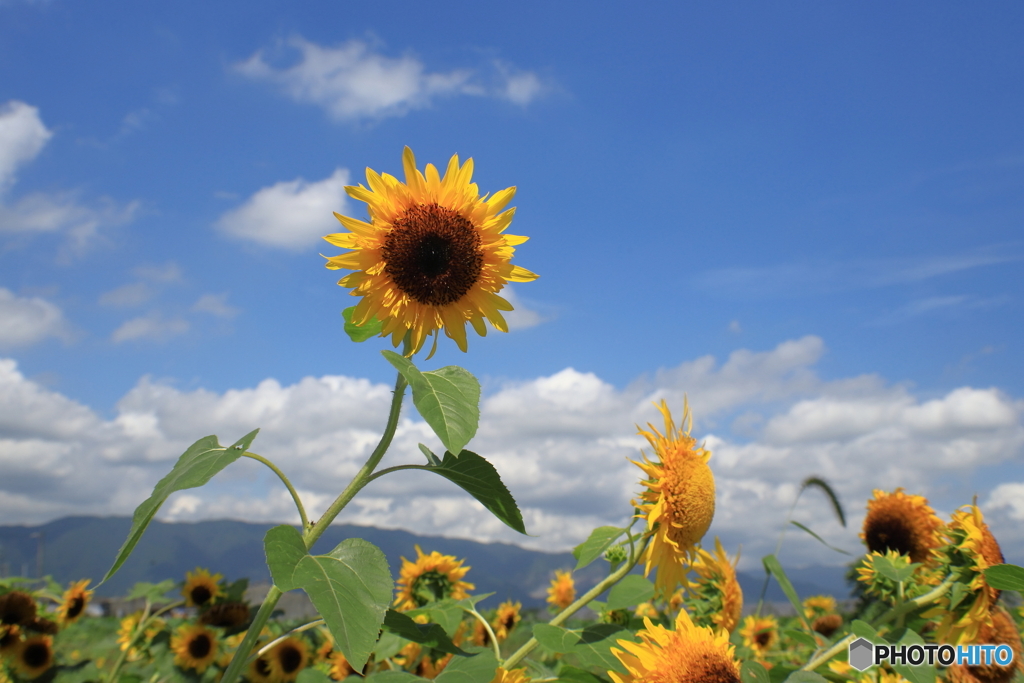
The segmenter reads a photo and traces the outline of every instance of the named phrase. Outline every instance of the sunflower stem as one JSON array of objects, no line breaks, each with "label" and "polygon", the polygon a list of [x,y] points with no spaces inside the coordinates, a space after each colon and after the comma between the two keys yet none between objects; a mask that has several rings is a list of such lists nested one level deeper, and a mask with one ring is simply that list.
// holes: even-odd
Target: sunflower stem
[{"label": "sunflower stem", "polygon": [[496,658],[499,662],[501,657],[499,645],[495,634],[490,625],[482,615],[473,607],[469,609],[463,609],[471,614],[482,623],[489,636]]},{"label": "sunflower stem", "polygon": [[309,525],[308,518],[305,509],[297,492],[286,475],[271,461],[264,457],[254,453],[247,451],[243,453],[243,457],[247,457],[262,463],[272,470],[279,478],[288,490],[299,512],[302,528],[305,530]]},{"label": "sunflower stem", "polygon": [[[549,621],[550,625],[559,626],[575,613],[625,576],[635,567],[651,539],[647,536],[639,552],[633,553],[631,548],[631,555],[628,561],[615,572],[611,574]],[[539,643],[535,637],[532,638],[500,665],[507,670],[511,669],[530,653]]]},{"label": "sunflower stem", "polygon": [[293,634],[305,631],[325,623],[323,619],[318,619],[290,630],[279,636],[259,649],[255,655],[262,656],[276,645],[289,637]]},{"label": "sunflower stem", "polygon": [[[302,537],[307,550],[311,548],[337,516],[352,499],[370,480],[373,471],[383,457],[391,443],[396,432],[403,399],[407,383],[404,377],[398,372],[387,424],[385,430],[377,446],[364,465],[352,480],[317,522],[304,525]],[[222,678],[220,683],[235,683],[254,648],[257,639],[283,593],[278,587],[272,586]],[[403,352],[408,353],[411,349],[411,335],[407,333],[404,340]]]},{"label": "sunflower stem", "polygon": [[117,676],[135,642],[144,632],[144,628],[148,625],[147,621],[150,617],[151,604],[148,597],[145,602],[144,610],[134,631],[130,634],[128,642],[115,663],[107,679],[108,683],[113,683],[117,680]]}]

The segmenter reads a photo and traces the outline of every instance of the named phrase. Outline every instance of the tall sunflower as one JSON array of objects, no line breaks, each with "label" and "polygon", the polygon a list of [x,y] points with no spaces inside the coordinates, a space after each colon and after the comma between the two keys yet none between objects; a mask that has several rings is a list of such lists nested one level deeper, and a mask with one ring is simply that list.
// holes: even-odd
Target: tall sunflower
[{"label": "tall sunflower", "polygon": [[186,572],[186,580],[182,592],[186,600],[186,605],[199,607],[210,604],[223,594],[219,584],[223,576],[219,574],[211,575],[208,569],[197,567],[194,572]]},{"label": "tall sunflower", "polygon": [[898,488],[890,494],[880,490],[873,490],[874,498],[869,500],[860,538],[865,541],[869,551],[883,554],[889,549],[910,557],[912,562],[933,564],[932,551],[941,544],[941,531],[944,525],[923,496],[905,494],[902,488]]},{"label": "tall sunflower", "polygon": [[296,680],[297,676],[309,664],[309,649],[304,640],[296,637],[288,637],[280,642],[266,655],[272,676],[280,683],[290,683]]},{"label": "tall sunflower", "polygon": [[471,158],[460,166],[458,156],[452,156],[443,179],[431,163],[419,172],[411,148],[405,147],[403,155],[405,183],[392,176],[366,169],[369,189],[361,185],[346,187],[349,196],[368,204],[370,223],[334,213],[343,226],[352,232],[331,234],[324,238],[333,245],[353,251],[327,259],[326,268],[355,270],[337,283],[352,290],[351,295],[362,297],[350,320],[359,327],[374,317],[383,324],[381,336],[391,336],[396,347],[410,331],[413,353],[419,351],[427,337],[441,328],[466,352],[466,321],[483,337],[486,333],[485,319],[502,332],[509,331],[501,312],[514,308],[497,294],[508,282],[530,282],[539,276],[510,262],[516,247],[529,238],[503,234],[513,219],[514,209],[502,211],[515,195],[514,187],[481,198],[476,184],[471,182],[474,165]]},{"label": "tall sunflower", "polygon": [[427,556],[416,544],[417,562],[411,562],[402,556],[403,563],[397,584],[398,594],[394,604],[401,610],[415,609],[428,603],[448,598],[459,599],[468,597],[468,590],[474,589],[475,585],[462,580],[471,567],[463,566],[464,560],[457,560],[454,556],[441,554],[434,550]]},{"label": "tall sunflower", "polygon": [[654,462],[643,453],[643,462],[631,461],[642,469],[648,478],[641,482],[647,488],[634,503],[640,510],[652,537],[645,551],[645,576],[657,567],[656,588],[659,595],[667,600],[680,584],[687,585],[686,577],[690,563],[697,554],[696,547],[710,526],[715,510],[715,488],[713,475],[708,465],[711,453],[690,436],[692,420],[685,400],[681,424],[677,428],[666,403],[663,399],[657,406],[664,419],[664,435],[648,423],[649,431],[639,430],[654,449]]},{"label": "tall sunflower", "polygon": [[719,540],[716,536],[716,547],[714,555],[703,549],[698,549],[698,555],[692,566],[697,575],[696,581],[689,587],[690,598],[683,601],[690,607],[693,614],[701,616],[695,621],[700,625],[722,628],[731,633],[739,624],[743,607],[743,593],[736,575],[735,569],[739,556],[730,561]]},{"label": "tall sunflower", "polygon": [[86,579],[71,584],[63,596],[61,605],[59,609],[59,619],[64,624],[69,624],[74,622],[84,613],[94,591],[86,590],[91,580]]},{"label": "tall sunflower", "polygon": [[171,636],[170,647],[171,651],[175,653],[174,662],[177,666],[183,669],[194,669],[200,676],[217,659],[218,645],[216,634],[204,626],[197,624],[192,625],[184,624]]},{"label": "tall sunflower", "polygon": [[734,655],[734,646],[729,643],[729,636],[724,630],[716,632],[709,627],[695,626],[685,611],[680,611],[676,618],[674,631],[653,623],[649,618],[644,618],[645,628],[637,634],[642,642],[638,643],[622,640],[617,642],[625,651],[612,647],[611,651],[627,669],[627,674],[607,671],[614,683],[639,683],[681,681],[692,683],[739,683],[739,665]]},{"label": "tall sunflower", "polygon": [[560,610],[565,609],[575,601],[575,586],[571,571],[556,570],[555,576],[547,590],[548,592],[547,602],[553,607]]},{"label": "tall sunflower", "polygon": [[22,678],[34,679],[49,669],[53,664],[54,656],[51,637],[46,634],[25,639],[19,645],[14,655],[13,660],[14,667]]}]

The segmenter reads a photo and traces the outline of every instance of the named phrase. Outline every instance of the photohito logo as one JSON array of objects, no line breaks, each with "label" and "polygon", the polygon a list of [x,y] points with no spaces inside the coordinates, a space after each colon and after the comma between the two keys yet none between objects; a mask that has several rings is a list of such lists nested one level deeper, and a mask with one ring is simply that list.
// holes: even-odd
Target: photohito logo
[{"label": "photohito logo", "polygon": [[998,645],[984,644],[958,645],[916,644],[874,645],[864,638],[859,638],[848,645],[848,663],[860,672],[872,666],[887,662],[891,664],[902,664],[914,666],[939,664],[946,667],[956,664],[972,666],[990,665],[1009,666],[1013,661],[1014,653],[1010,646],[1003,644]]}]

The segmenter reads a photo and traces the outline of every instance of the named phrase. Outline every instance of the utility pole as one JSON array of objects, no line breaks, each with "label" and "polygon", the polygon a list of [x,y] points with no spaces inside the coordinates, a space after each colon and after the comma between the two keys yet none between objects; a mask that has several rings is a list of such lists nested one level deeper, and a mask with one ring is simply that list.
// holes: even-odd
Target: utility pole
[{"label": "utility pole", "polygon": [[40,531],[31,533],[29,538],[38,538],[37,546],[36,569],[36,578],[40,579],[43,577],[44,555],[44,532]]}]

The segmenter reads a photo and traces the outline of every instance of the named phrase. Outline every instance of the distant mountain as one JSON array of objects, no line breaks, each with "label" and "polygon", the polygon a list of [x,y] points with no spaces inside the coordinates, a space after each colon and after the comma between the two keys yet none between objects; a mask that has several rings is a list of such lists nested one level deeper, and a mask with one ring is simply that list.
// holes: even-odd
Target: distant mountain
[{"label": "distant mountain", "polygon": [[[246,577],[255,583],[270,581],[262,545],[265,533],[272,525],[223,520],[192,523],[152,522],[129,559],[112,579],[98,590],[99,596],[122,596],[138,581],[156,582],[167,579],[184,580],[185,572],[204,566],[230,580]],[[480,543],[467,540],[418,535],[403,531],[351,525],[332,525],[313,549],[318,554],[327,552],[347,537],[359,537],[378,545],[387,556],[393,578],[398,578],[402,558],[415,559],[417,543],[427,553],[434,550],[461,558],[472,568],[465,578],[476,585],[475,593],[496,593],[483,606],[496,606],[498,601],[511,598],[522,601],[525,608],[544,606],[547,587],[555,569],[571,569],[576,563],[571,553],[546,553],[501,543]],[[0,526],[0,575],[37,576],[40,544],[42,548],[42,571],[63,584],[86,577],[98,581],[111,565],[130,528],[131,520],[126,517],[65,517],[40,526]],[[844,567],[816,567],[788,572],[800,596],[825,593],[842,599],[849,592],[843,581]],[[606,573],[607,564],[598,561],[575,575],[578,587],[592,587]],[[756,602],[764,575],[741,572],[739,578],[747,603]],[[786,600],[773,580],[767,599],[774,602]]]}]

